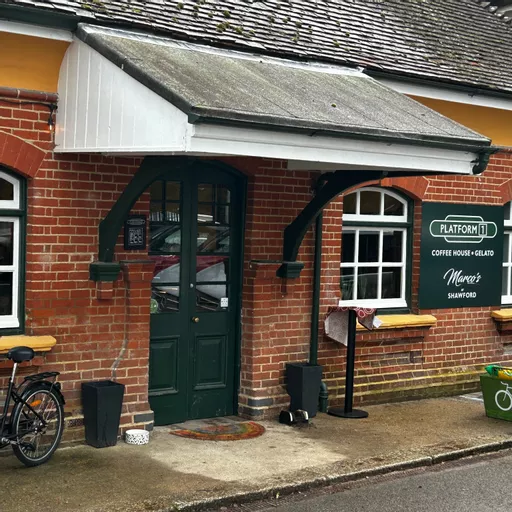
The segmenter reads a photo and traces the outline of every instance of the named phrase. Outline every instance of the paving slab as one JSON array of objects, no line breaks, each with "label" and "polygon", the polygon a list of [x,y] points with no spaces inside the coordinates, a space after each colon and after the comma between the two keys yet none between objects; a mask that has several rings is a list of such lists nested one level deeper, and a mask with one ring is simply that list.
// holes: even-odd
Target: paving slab
[{"label": "paving slab", "polygon": [[474,395],[466,398],[458,397],[369,406],[365,409],[371,414],[365,419],[351,420],[320,414],[306,427],[289,427],[273,421],[260,422],[267,428],[265,434],[253,439],[220,442],[191,439],[171,435],[169,426],[156,428],[147,446],[133,446],[120,442],[114,447],[98,449],[84,445],[59,449],[48,464],[27,470],[13,457],[0,457],[0,484],[3,490],[2,507],[11,512],[134,512],[198,508],[224,503],[220,500],[244,500],[347,478],[354,478],[413,465],[428,464],[470,453],[474,449],[486,451],[512,446],[512,423],[486,417],[481,399]]}]

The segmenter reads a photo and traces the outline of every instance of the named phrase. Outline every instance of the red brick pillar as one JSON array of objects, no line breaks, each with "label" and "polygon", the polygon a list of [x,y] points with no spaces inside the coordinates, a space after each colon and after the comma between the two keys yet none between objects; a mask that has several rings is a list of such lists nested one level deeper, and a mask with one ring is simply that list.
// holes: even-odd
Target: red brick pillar
[{"label": "red brick pillar", "polygon": [[126,304],[127,308],[124,347],[124,352],[120,358],[117,370],[119,374],[119,381],[126,385],[121,424],[123,430],[134,427],[151,429],[153,425],[153,413],[150,408],[148,400],[149,366],[150,312],[151,284],[154,268],[154,262],[149,260],[121,262],[124,282],[126,289]]},{"label": "red brick pillar", "polygon": [[306,302],[299,298],[300,280],[283,280],[275,275],[281,263],[271,262],[251,261],[244,273],[242,320],[241,379],[239,399],[239,414],[255,418],[270,417],[277,415],[279,411],[287,406],[289,398],[284,387],[284,370],[286,361],[304,360],[307,356],[308,346],[298,341],[295,326],[296,321],[301,318],[302,311],[297,312],[296,319],[294,315],[295,301]]}]

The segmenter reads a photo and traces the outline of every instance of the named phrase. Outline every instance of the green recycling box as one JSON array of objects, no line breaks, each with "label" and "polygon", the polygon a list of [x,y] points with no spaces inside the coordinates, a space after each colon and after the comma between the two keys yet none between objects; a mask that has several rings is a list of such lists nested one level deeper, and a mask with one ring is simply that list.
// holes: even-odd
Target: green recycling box
[{"label": "green recycling box", "polygon": [[512,380],[506,380],[491,376],[487,374],[480,375],[480,380],[486,414],[489,417],[512,421]]}]

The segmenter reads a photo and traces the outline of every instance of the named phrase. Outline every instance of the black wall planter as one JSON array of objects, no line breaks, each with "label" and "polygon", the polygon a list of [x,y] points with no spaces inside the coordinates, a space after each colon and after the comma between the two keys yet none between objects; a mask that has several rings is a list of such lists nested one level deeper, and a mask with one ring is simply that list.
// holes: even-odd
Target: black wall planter
[{"label": "black wall planter", "polygon": [[103,381],[91,382],[82,384],[82,401],[84,416],[85,435],[87,444],[99,448],[116,445],[122,407],[124,392],[124,385],[113,381]]},{"label": "black wall planter", "polygon": [[308,363],[286,363],[287,391],[291,398],[290,410],[295,411],[299,409],[307,411],[310,418],[316,416],[318,408],[319,396],[322,374],[322,366]]}]

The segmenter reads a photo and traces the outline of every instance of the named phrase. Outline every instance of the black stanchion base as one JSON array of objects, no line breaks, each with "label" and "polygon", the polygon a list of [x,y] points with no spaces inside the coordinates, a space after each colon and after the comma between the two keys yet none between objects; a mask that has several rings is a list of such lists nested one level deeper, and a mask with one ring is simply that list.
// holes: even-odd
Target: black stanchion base
[{"label": "black stanchion base", "polygon": [[328,414],[338,417],[348,418],[355,419],[359,419],[368,417],[368,412],[362,410],[354,409],[349,412],[345,412],[345,408],[328,408]]}]

